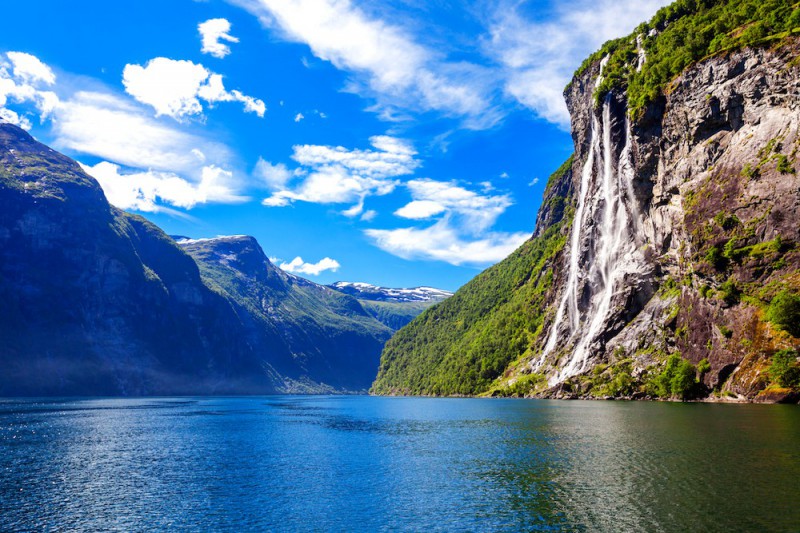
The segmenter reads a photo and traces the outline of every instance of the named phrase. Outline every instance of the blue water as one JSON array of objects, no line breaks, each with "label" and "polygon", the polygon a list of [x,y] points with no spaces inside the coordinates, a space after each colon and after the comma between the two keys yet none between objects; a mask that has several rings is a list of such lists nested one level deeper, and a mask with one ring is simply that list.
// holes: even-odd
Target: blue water
[{"label": "blue water", "polygon": [[52,400],[0,400],[0,531],[62,530],[335,531],[800,531],[800,408],[787,406],[345,397],[264,397],[260,398],[192,398]]}]

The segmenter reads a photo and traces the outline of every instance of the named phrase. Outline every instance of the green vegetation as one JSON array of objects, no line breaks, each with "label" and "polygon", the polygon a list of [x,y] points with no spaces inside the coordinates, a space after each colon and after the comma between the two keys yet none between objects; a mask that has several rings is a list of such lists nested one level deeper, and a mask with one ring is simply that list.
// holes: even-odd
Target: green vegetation
[{"label": "green vegetation", "polygon": [[795,174],[795,169],[791,165],[787,156],[783,154],[779,154],[777,157],[778,162],[776,167],[778,171],[783,174]]},{"label": "green vegetation", "polygon": [[[646,384],[646,390],[650,395],[661,398],[676,398],[685,399],[689,398],[694,391],[697,385],[696,375],[698,369],[688,361],[676,354],[670,355],[663,370],[659,373],[651,377]],[[706,359],[702,366],[707,372],[710,367]]]},{"label": "green vegetation", "polygon": [[[600,102],[610,90],[627,90],[630,113],[635,114],[666,91],[669,83],[689,66],[705,57],[746,46],[768,44],[797,33],[800,26],[800,6],[793,0],[731,0],[723,2],[715,0],[679,0],[659,10],[649,22],[641,24],[631,35],[605,43],[600,50],[585,60],[576,73],[580,74],[592,64],[606,55],[610,55],[601,83],[594,95]],[[637,51],[636,38],[641,34],[647,59],[641,70],[637,71]]]},{"label": "green vegetation", "polygon": [[772,299],[767,310],[766,318],[777,327],[787,332],[795,337],[800,337],[800,295],[794,294],[786,290],[782,290]]},{"label": "green vegetation", "polygon": [[779,386],[785,388],[800,388],[800,366],[797,362],[798,354],[797,350],[781,350],[772,357],[772,362],[769,368],[769,375],[773,382]]},{"label": "green vegetation", "polygon": [[710,363],[707,358],[705,358],[698,362],[697,371],[701,380],[704,375],[710,371],[711,367]]},{"label": "green vegetation", "polygon": [[[553,281],[552,264],[566,242],[565,230],[573,217],[570,199],[562,217],[523,245],[503,261],[481,273],[447,300],[427,310],[389,340],[383,352],[378,376],[372,388],[374,394],[390,394],[470,395],[486,392],[511,364],[532,354],[536,339],[540,336],[548,304],[545,296]],[[570,166],[563,165],[549,181],[544,199],[553,198],[556,184],[569,175]],[[535,378],[526,378],[527,385]]]},{"label": "green vegetation", "polygon": [[496,397],[524,397],[534,392],[546,384],[546,380],[543,375],[535,373],[525,374],[518,377],[514,382],[507,386],[496,388],[490,391],[489,395]]},{"label": "green vegetation", "polygon": [[603,365],[598,365],[592,370],[589,390],[594,397],[619,397],[628,396],[634,392],[635,381],[632,375],[633,360],[626,359],[609,366]]},{"label": "green vegetation", "polygon": [[713,246],[709,248],[705,255],[705,261],[718,270],[723,270],[727,265],[727,259],[721,250],[717,246]]},{"label": "green vegetation", "polygon": [[737,286],[733,279],[728,279],[720,286],[719,293],[719,298],[729,305],[733,305],[739,302],[741,296],[741,292]]},{"label": "green vegetation", "polygon": [[363,299],[358,299],[362,306],[367,311],[379,321],[394,330],[398,330],[407,324],[426,309],[431,306],[431,302],[420,301],[398,302],[390,302],[374,301]]}]

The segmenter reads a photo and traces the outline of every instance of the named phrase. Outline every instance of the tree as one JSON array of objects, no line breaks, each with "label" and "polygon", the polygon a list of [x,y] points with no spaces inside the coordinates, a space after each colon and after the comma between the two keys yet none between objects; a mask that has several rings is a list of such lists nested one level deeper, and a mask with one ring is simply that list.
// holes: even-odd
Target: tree
[{"label": "tree", "polygon": [[781,387],[788,388],[800,388],[800,367],[797,363],[798,352],[794,350],[781,350],[772,357],[772,363],[769,369],[771,380]]},{"label": "tree", "polygon": [[795,337],[800,337],[800,296],[789,292],[785,290],[781,290],[771,301],[766,314],[767,319],[777,327],[787,332]]}]

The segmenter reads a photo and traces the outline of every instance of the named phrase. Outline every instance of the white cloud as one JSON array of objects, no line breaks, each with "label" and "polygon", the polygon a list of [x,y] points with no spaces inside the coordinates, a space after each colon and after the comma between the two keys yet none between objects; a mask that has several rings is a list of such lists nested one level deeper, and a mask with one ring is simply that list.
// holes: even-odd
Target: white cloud
[{"label": "white cloud", "polygon": [[393,109],[437,110],[447,115],[469,118],[475,128],[492,123],[497,119],[490,107],[491,98],[487,96],[492,82],[488,71],[476,65],[464,62],[448,62],[443,55],[420,44],[400,26],[369,15],[349,0],[233,0],[260,18],[264,24],[280,30],[287,39],[307,44],[316,57],[330,62],[336,67],[353,75],[349,89],[377,99],[380,107],[388,115],[394,114]]},{"label": "white cloud", "polygon": [[375,229],[365,230],[365,234],[372,239],[377,246],[387,252],[405,259],[419,259],[443,261],[455,265],[471,265],[480,266],[495,263],[506,257],[530,237],[530,233],[516,233],[494,232],[484,234],[481,238],[468,240],[464,239],[458,230],[453,227],[447,217],[426,228],[403,228],[391,230]]},{"label": "white cloud", "polygon": [[305,118],[303,114],[301,113],[297,113],[294,118],[294,122],[298,123],[299,122]]},{"label": "white cloud", "polygon": [[407,204],[394,212],[395,215],[403,218],[419,220],[420,219],[426,219],[443,212],[447,209],[444,206],[435,201],[423,200],[416,200]]},{"label": "white cloud", "polygon": [[[188,209],[200,203],[215,202],[235,203],[247,200],[241,193],[246,181],[231,170],[233,155],[226,146],[196,134],[186,132],[173,122],[165,124],[129,98],[116,95],[107,90],[82,91],[63,97],[50,90],[42,90],[42,86],[50,86],[50,68],[34,57],[23,54],[23,63],[16,57],[17,71],[25,73],[17,76],[11,65],[11,55],[0,55],[0,118],[30,128],[30,119],[5,105],[33,103],[41,120],[52,115],[52,144],[57,148],[96,157],[103,161],[85,170],[97,178],[112,203],[123,208],[147,211],[168,210],[165,205]],[[81,79],[81,85],[85,86],[92,81]],[[62,87],[53,87],[54,91],[65,92]]]},{"label": "white cloud", "polygon": [[30,54],[12,51],[6,54],[12,65],[14,76],[19,78],[26,83],[31,83],[42,82],[47,85],[52,85],[56,82],[56,77],[51,68],[43,63],[36,57]]},{"label": "white cloud", "polygon": [[203,167],[199,183],[193,183],[173,173],[153,171],[142,171],[122,172],[119,165],[103,161],[93,166],[82,165],[85,171],[99,182],[110,203],[122,209],[131,209],[148,212],[153,212],[162,210],[161,202],[178,207],[189,209],[198,204],[212,202],[237,203],[248,199],[235,193],[232,172],[213,166]]},{"label": "white cloud", "polygon": [[414,179],[405,184],[410,191],[413,201],[396,211],[397,216],[410,219],[425,219],[440,213],[445,212],[453,216],[464,230],[473,234],[478,234],[489,228],[504,211],[513,203],[509,195],[482,195],[464,188],[453,182],[444,182],[428,179]]},{"label": "white cloud", "polygon": [[293,273],[303,274],[316,276],[327,270],[334,272],[336,272],[341,266],[339,262],[333,259],[326,257],[316,263],[307,263],[299,256],[298,256],[288,263],[284,262],[280,264],[280,268],[286,271]]},{"label": "white cloud", "polygon": [[407,143],[399,139],[386,136],[377,136],[369,138],[374,149],[349,149],[339,146],[303,145],[295,146],[293,158],[301,167],[294,173],[303,176],[302,182],[295,188],[276,191],[272,196],[264,201],[264,205],[274,207],[288,205],[294,201],[301,201],[324,204],[360,202],[361,206],[347,211],[351,217],[361,213],[364,198],[371,195],[384,195],[393,191],[398,183],[394,178],[412,173],[419,165],[414,149]]},{"label": "white cloud", "polygon": [[24,111],[10,109],[5,106],[12,104],[32,104],[39,116],[40,121],[44,121],[55,110],[59,103],[59,97],[49,89],[56,79],[51,69],[34,56],[20,52],[9,52],[4,55],[0,53],[0,119],[27,129],[32,128],[31,120],[26,116]]},{"label": "white cloud", "polygon": [[378,215],[377,211],[373,210],[367,210],[361,215],[360,220],[365,222],[369,222],[373,220]]},{"label": "white cloud", "polygon": [[246,95],[237,90],[227,91],[224,86],[221,75],[211,72],[202,65],[186,60],[175,60],[163,57],[158,57],[148,61],[144,67],[134,64],[126,65],[123,72],[123,82],[126,92],[142,103],[152,106],[156,112],[156,116],[166,115],[178,120],[184,117],[202,114],[204,108],[200,100],[204,100],[209,104],[238,101],[242,103],[246,112],[252,112],[263,118],[267,108],[263,101]]},{"label": "white cloud", "polygon": [[[78,92],[58,108],[53,126],[56,146],[91,155],[130,167],[145,168],[181,173],[199,172],[205,159],[221,164],[232,157],[229,150],[223,145],[163,124],[147,115],[142,109],[121,98],[108,93],[92,92]],[[204,155],[202,159],[197,156],[198,151]]]},{"label": "white cloud", "polygon": [[230,35],[231,25],[229,21],[223,18],[214,18],[206,21],[198,25],[198,30],[201,35],[202,45],[201,52],[208,54],[220,59],[230,54],[230,46],[220,41],[226,41],[232,43],[238,43],[240,39]]},{"label": "white cloud", "polygon": [[0,108],[0,122],[6,122],[19,127],[25,130],[29,130],[32,128],[32,124],[28,118],[21,116],[17,113],[11,110],[3,108]]},{"label": "white cloud", "polygon": [[566,128],[570,122],[562,92],[583,59],[599,48],[605,41],[625,35],[633,30],[639,23],[648,19],[662,6],[669,4],[672,0],[578,0],[557,4],[546,22],[532,22],[520,13],[519,3],[502,2],[498,7],[490,30],[491,36],[487,50],[503,65],[506,93],[536,112],[540,117]]},{"label": "white cloud", "polygon": [[353,218],[362,214],[364,210],[364,198],[362,197],[357,204],[353,205],[352,207],[341,212],[342,215],[349,218]]},{"label": "white cloud", "polygon": [[275,190],[284,188],[291,179],[293,175],[283,163],[273,164],[260,157],[256,164],[254,171],[255,176],[259,178],[265,182],[268,188]]},{"label": "white cloud", "polygon": [[534,186],[540,182],[538,181],[540,181],[538,177],[534,177],[531,182],[529,182],[528,186]]}]

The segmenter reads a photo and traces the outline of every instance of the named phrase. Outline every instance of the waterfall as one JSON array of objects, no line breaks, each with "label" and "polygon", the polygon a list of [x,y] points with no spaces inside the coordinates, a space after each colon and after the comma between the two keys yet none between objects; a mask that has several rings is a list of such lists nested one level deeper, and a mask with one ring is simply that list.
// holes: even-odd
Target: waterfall
[{"label": "waterfall", "polygon": [[640,72],[646,61],[646,52],[643,45],[643,34],[638,34],[636,38],[637,52],[637,66],[636,68],[637,72]]},{"label": "waterfall", "polygon": [[[630,121],[625,120],[625,141],[616,164],[612,133],[611,98],[610,93],[603,102],[600,120],[593,112],[590,130],[589,149],[582,171],[574,220],[571,229],[567,281],[544,350],[534,367],[542,367],[547,356],[559,346],[571,348],[571,353],[551,381],[555,383],[584,370],[589,356],[590,345],[601,334],[611,312],[613,296],[622,286],[626,275],[640,271],[643,262],[638,243],[641,234],[640,215],[633,189],[633,170]],[[602,62],[596,86],[600,84],[607,56]]]}]

